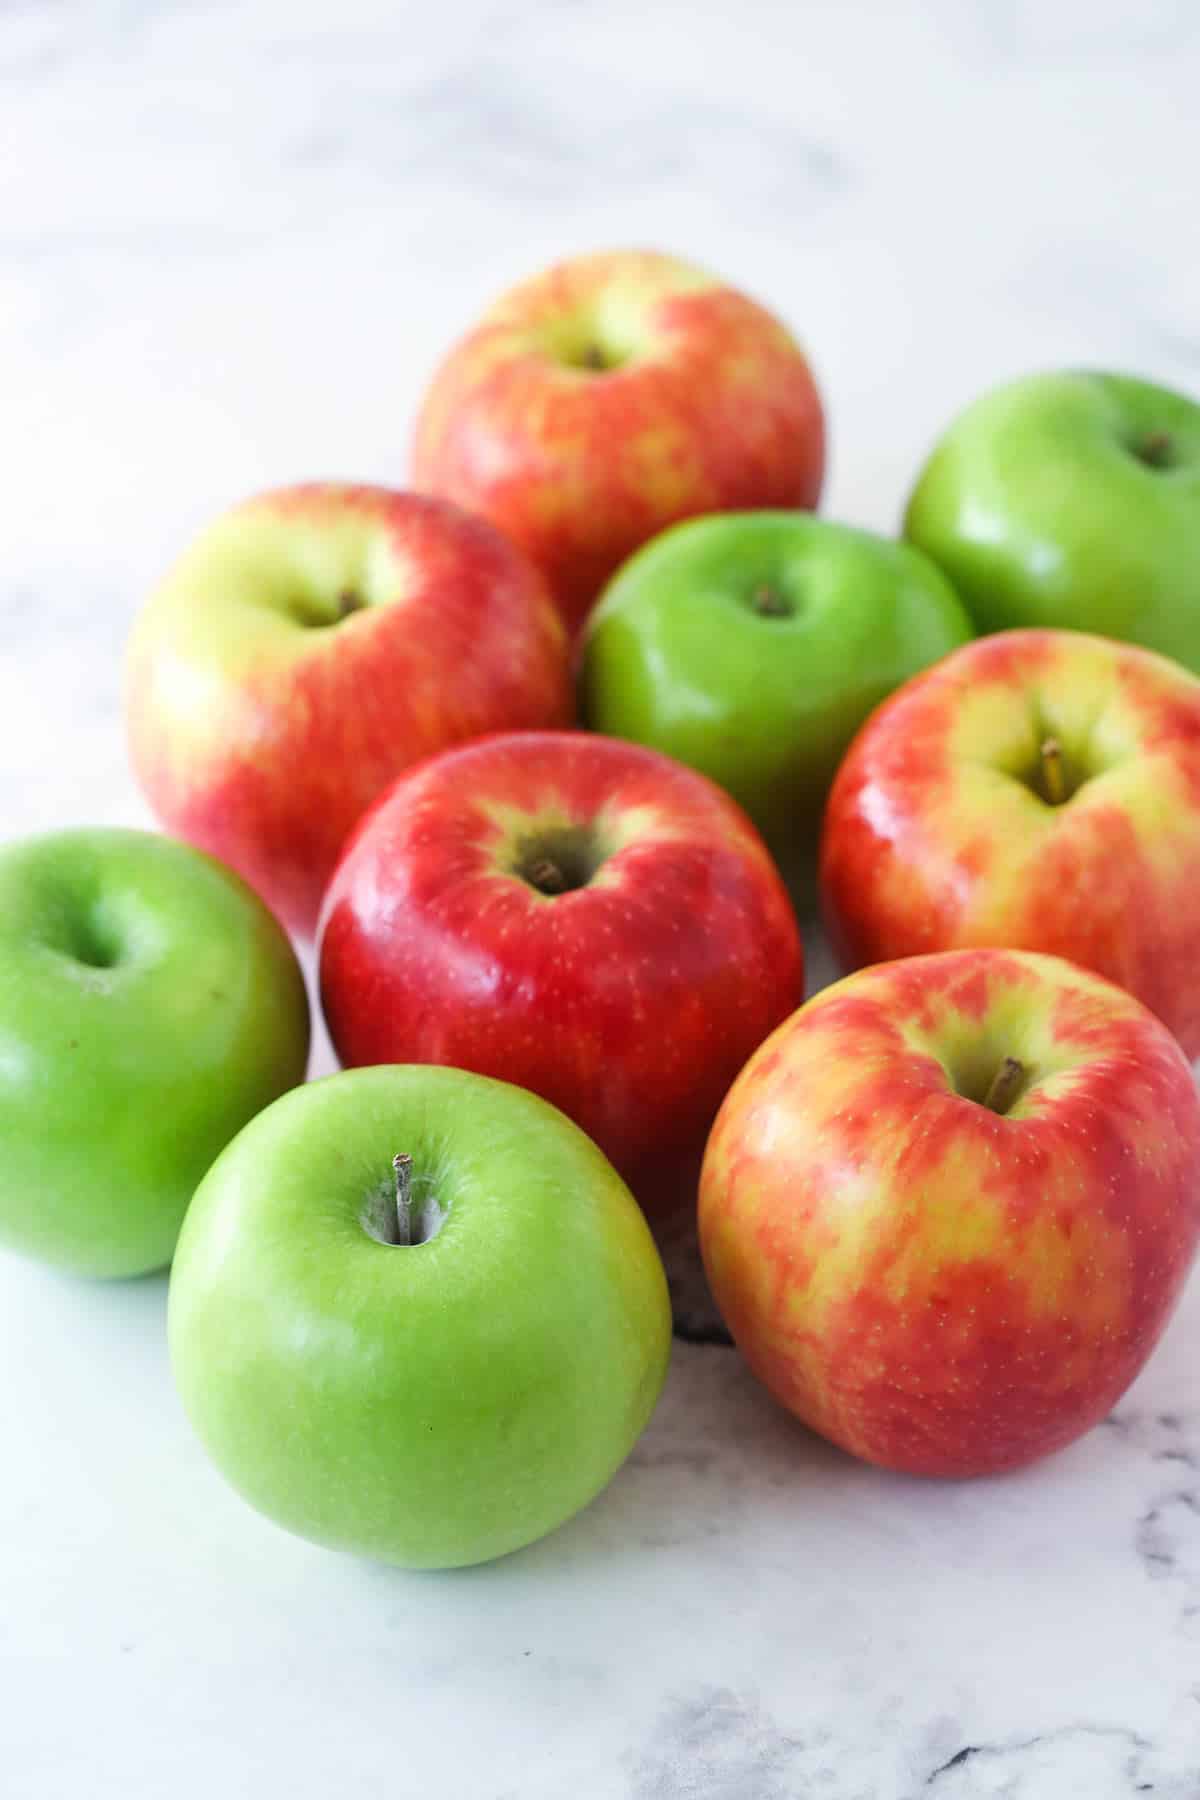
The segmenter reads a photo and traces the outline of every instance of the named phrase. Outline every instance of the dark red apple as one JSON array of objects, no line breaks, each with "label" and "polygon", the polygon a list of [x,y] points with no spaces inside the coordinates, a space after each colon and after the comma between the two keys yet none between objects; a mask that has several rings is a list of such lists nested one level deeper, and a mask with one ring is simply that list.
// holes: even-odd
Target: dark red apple
[{"label": "dark red apple", "polygon": [[709,781],[655,751],[591,734],[536,732],[498,735],[437,756],[400,778],[367,816],[347,847],[325,900],[320,931],[320,992],[333,1041],[344,1063],[424,1062],[454,1065],[517,1083],[552,1101],[593,1136],[650,1210],[669,1210],[690,1159],[696,1159],[725,1091],[751,1052],[800,1003],[803,953],[786,891],[766,848],[742,810]]}]

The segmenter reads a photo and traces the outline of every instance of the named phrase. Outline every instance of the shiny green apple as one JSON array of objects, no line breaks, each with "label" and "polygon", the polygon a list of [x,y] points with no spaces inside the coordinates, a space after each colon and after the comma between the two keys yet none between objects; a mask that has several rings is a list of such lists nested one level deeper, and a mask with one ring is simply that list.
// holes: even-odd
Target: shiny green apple
[{"label": "shiny green apple", "polygon": [[0,1243],[85,1275],[115,1278],[143,1273],[169,1263],[186,1206],[211,1162],[250,1117],[304,1076],[308,1046],[308,1007],[299,966],[281,926],[239,878],[206,855],[164,837],[130,829],[79,829],[23,840],[0,849]]},{"label": "shiny green apple", "polygon": [[618,572],[591,617],[584,640],[581,682],[585,721],[595,729],[654,747],[703,772],[735,796],[756,823],[794,886],[813,857],[821,807],[840,758],[863,720],[895,687],[971,637],[970,621],[944,577],[917,552],[868,532],[787,510],[710,516],[670,528],[633,556]]},{"label": "shiny green apple", "polygon": [[569,1518],[608,1482],[650,1418],[665,1376],[672,1331],[666,1281],[649,1229],[625,1185],[590,1139],[547,1102],[506,1083],[440,1066],[385,1065],[337,1074],[288,1094],[247,1126],[209,1172],[189,1212],[172,1272],[168,1325],[174,1370],[186,1410],[215,1463],[249,1502],[285,1528],[320,1543],[412,1567],[456,1566],[492,1559],[535,1540]]},{"label": "shiny green apple", "polygon": [[919,476],[906,509],[906,538],[937,562],[953,582],[981,632],[1033,625],[1069,628],[1139,643],[1200,672],[1200,405],[1184,394],[1124,375],[1078,371],[1028,376],[987,393],[959,416],[939,442]]}]

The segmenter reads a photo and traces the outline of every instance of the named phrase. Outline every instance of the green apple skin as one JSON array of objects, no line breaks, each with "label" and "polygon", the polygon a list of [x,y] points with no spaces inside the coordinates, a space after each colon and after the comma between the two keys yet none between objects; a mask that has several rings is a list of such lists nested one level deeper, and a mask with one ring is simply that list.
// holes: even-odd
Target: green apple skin
[{"label": "green apple skin", "polygon": [[594,729],[653,747],[704,773],[728,791],[755,821],[793,888],[803,883],[815,851],[821,808],[841,756],[866,716],[901,683],[972,637],[968,616],[943,575],[910,547],[797,511],[758,511],[707,517],[670,528],[633,556],[618,572],[589,621],[583,648],[581,691],[586,722]]},{"label": "green apple skin", "polygon": [[11,844],[0,851],[0,1243],[66,1269],[91,1277],[128,1277],[168,1264],[187,1205],[210,1163],[253,1114],[305,1076],[310,1019],[303,979],[291,945],[272,915],[240,879],[202,852],[145,831],[98,828],[64,831]]},{"label": "green apple skin", "polygon": [[[459,1566],[489,1560],[532,1542],[565,1521],[602,1489],[632,1448],[657,1403],[669,1357],[671,1322],[665,1277],[649,1229],[625,1185],[590,1139],[547,1102],[506,1083],[441,1066],[389,1065],[343,1072],[289,1093],[248,1125],[210,1171],[189,1211],[172,1273],[168,1325],[173,1365],[185,1408],[216,1465],[249,1502],[286,1529],[325,1545],[414,1568]],[[380,1227],[395,1216],[393,1156],[411,1155],[414,1216],[441,1226],[408,1246],[386,1240]]]},{"label": "green apple skin", "polygon": [[906,509],[905,536],[945,570],[982,633],[1027,626],[1071,628],[1142,644],[1200,672],[1200,404],[1180,393],[1127,376],[1079,371],[1029,376],[988,393],[957,417],[920,473]]}]

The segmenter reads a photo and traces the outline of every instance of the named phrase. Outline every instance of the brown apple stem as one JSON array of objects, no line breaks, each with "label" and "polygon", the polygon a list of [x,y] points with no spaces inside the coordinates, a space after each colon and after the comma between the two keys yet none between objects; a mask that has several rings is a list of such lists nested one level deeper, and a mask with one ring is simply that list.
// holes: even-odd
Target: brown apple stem
[{"label": "brown apple stem", "polygon": [[604,372],[608,366],[604,353],[596,343],[589,343],[584,349],[579,359],[579,366],[590,371],[597,372]]},{"label": "brown apple stem", "polygon": [[1040,749],[1041,770],[1045,797],[1052,806],[1062,804],[1067,796],[1062,750],[1058,740],[1051,736],[1044,740]]},{"label": "brown apple stem", "polygon": [[551,896],[561,894],[567,890],[568,883],[558,864],[548,857],[539,858],[529,869],[527,878],[530,884],[543,894]]},{"label": "brown apple stem", "polygon": [[1139,460],[1151,468],[1164,468],[1169,466],[1173,446],[1170,434],[1161,430],[1147,435],[1139,444],[1137,452]]},{"label": "brown apple stem", "polygon": [[393,1156],[393,1165],[396,1187],[396,1245],[402,1247],[410,1247],[412,1243],[412,1220],[411,1187],[412,1161],[411,1155],[400,1153]]},{"label": "brown apple stem", "polygon": [[785,598],[775,589],[765,582],[754,593],[752,600],[753,610],[762,617],[785,617],[790,615],[791,609]]},{"label": "brown apple stem", "polygon": [[983,1103],[985,1107],[998,1114],[1006,1114],[1015,1099],[1025,1074],[1024,1066],[1018,1059],[1008,1056],[1003,1059],[994,1074]]},{"label": "brown apple stem", "polygon": [[352,589],[346,588],[339,593],[337,604],[337,617],[340,622],[356,611],[363,609],[365,603],[359,595]]}]

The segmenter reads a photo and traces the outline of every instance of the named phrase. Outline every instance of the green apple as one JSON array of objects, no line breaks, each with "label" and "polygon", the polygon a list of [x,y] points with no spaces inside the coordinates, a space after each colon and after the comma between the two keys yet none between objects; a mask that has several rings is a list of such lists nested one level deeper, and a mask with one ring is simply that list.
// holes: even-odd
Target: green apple
[{"label": "green apple", "polygon": [[0,1243],[82,1274],[110,1278],[142,1274],[169,1263],[186,1206],[212,1160],[250,1117],[305,1075],[309,1007],[292,947],[274,918],[238,877],[207,856],[169,839],[129,829],[68,830],[15,843],[0,850]]},{"label": "green apple", "polygon": [[449,1567],[488,1560],[530,1543],[572,1516],[610,1480],[650,1417],[664,1379],[672,1330],[665,1278],[650,1232],[628,1189],[590,1139],[547,1102],[506,1083],[441,1066],[385,1065],[337,1074],[288,1094],[247,1126],[210,1171],[189,1211],[170,1282],[169,1329],[173,1365],[184,1405],[216,1465],[251,1504],[289,1530],[321,1543],[411,1567]]},{"label": "green apple", "polygon": [[582,661],[582,697],[587,723],[598,730],[654,747],[703,772],[733,795],[756,822],[789,880],[801,878],[814,854],[821,806],[841,756],[869,712],[902,682],[970,638],[971,624],[947,581],[918,552],[870,533],[792,511],[756,511],[703,518],[668,529],[623,565],[589,621]]},{"label": "green apple", "polygon": [[944,568],[982,632],[1030,625],[1070,628],[1143,644],[1200,673],[1200,405],[1183,394],[1123,375],[1079,371],[1029,376],[988,393],[959,416],[938,444],[917,480],[906,511],[905,536]]}]

